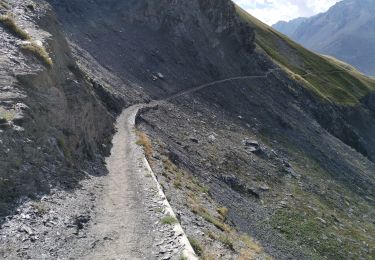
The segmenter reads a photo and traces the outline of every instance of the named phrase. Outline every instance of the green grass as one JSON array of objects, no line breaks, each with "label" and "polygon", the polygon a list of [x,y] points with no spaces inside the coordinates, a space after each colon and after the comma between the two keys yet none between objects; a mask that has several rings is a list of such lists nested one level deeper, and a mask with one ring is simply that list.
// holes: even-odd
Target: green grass
[{"label": "green grass", "polygon": [[218,241],[220,241],[224,246],[233,251],[234,249],[233,241],[231,237],[227,234],[223,234],[225,235],[221,235],[218,237]]},{"label": "green grass", "polygon": [[319,55],[304,48],[287,37],[261,22],[237,6],[237,11],[240,17],[248,24],[255,29],[257,46],[263,50],[293,78],[299,80],[301,84],[316,94],[324,100],[344,105],[348,105],[352,106],[358,104],[359,100],[371,91],[375,91],[375,81],[365,76],[357,71],[352,67],[344,66],[345,63],[326,56]]},{"label": "green grass", "polygon": [[29,34],[23,29],[17,25],[15,19],[14,15],[10,14],[5,14],[7,15],[1,15],[0,18],[0,23],[8,29],[11,33],[17,37],[18,37],[23,40],[28,40],[31,38]]},{"label": "green grass", "polygon": [[221,207],[217,209],[217,211],[223,219],[224,220],[226,220],[228,216],[229,212],[229,209],[225,207]]},{"label": "green grass", "polygon": [[171,216],[166,216],[161,219],[161,223],[165,225],[172,225],[178,223],[178,221],[175,217]]},{"label": "green grass", "polygon": [[59,138],[57,141],[58,147],[60,148],[64,155],[65,159],[68,163],[71,163],[72,161],[72,156],[71,152],[68,147],[66,143],[64,138]]},{"label": "green grass", "polygon": [[293,194],[293,203],[286,208],[277,210],[272,216],[269,222],[271,226],[278,230],[286,239],[294,243],[313,259],[370,259],[372,248],[375,248],[375,239],[371,234],[375,234],[375,227],[371,222],[374,214],[371,203],[356,194],[339,182],[326,181],[333,177],[316,161],[307,154],[286,142],[284,144],[293,160],[293,168],[298,172],[304,174],[304,183],[309,183],[309,185],[302,189],[297,180],[289,180],[289,184],[290,193]]},{"label": "green grass", "polygon": [[28,42],[23,45],[22,48],[23,51],[28,52],[34,55],[47,66],[50,67],[54,66],[53,65],[53,62],[45,48],[43,46],[39,46],[37,43],[33,42]]},{"label": "green grass", "polygon": [[230,227],[221,220],[211,215],[206,209],[199,205],[194,202],[193,204],[192,202],[191,208],[192,212],[200,216],[206,221],[212,224],[216,227],[222,231],[227,231],[228,233],[231,229]]},{"label": "green grass", "polygon": [[192,247],[197,255],[200,256],[202,255],[204,251],[203,247],[199,241],[192,237],[188,237],[188,239]]}]

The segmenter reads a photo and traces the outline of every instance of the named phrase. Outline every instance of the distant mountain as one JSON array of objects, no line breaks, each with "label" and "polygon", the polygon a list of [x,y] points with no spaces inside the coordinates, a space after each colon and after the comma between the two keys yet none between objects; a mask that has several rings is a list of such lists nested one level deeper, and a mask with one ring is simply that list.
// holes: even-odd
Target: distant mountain
[{"label": "distant mountain", "polygon": [[304,22],[308,20],[308,18],[302,17],[298,18],[297,18],[288,22],[284,21],[280,21],[274,25],[273,26],[274,28],[283,33],[287,35],[292,35],[299,27]]},{"label": "distant mountain", "polygon": [[351,64],[363,72],[369,75],[375,75],[375,0],[343,0],[332,7],[325,13],[319,14],[310,18],[300,18],[287,22],[277,22],[273,27],[306,47],[319,52],[333,56]]}]

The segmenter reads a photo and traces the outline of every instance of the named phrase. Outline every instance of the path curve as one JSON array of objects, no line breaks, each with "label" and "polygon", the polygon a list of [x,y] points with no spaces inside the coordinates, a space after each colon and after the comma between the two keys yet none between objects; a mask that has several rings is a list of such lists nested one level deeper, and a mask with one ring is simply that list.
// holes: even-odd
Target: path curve
[{"label": "path curve", "polygon": [[233,81],[251,79],[269,78],[268,77],[269,75],[275,71],[282,70],[279,68],[274,68],[276,69],[271,69],[268,71],[263,75],[262,75],[240,76],[228,78],[211,82],[181,91],[169,97],[163,99],[163,100],[168,101],[179,97],[188,94],[193,93],[200,90],[219,84],[228,82]]}]

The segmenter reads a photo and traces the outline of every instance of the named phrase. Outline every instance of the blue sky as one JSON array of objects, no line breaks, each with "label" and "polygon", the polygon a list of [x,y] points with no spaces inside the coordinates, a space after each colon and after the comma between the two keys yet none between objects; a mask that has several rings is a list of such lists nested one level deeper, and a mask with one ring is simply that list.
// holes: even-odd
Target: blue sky
[{"label": "blue sky", "polygon": [[266,23],[271,25],[281,20],[286,21],[299,17],[308,17],[314,15],[318,13],[327,11],[330,7],[341,0],[232,0],[240,6],[245,9],[254,16]]}]

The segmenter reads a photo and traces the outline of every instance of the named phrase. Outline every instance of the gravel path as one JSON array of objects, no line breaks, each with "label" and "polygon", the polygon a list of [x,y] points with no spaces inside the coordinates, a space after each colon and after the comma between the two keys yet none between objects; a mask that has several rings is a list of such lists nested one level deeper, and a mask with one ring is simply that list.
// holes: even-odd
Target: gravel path
[{"label": "gravel path", "polygon": [[[179,224],[168,225],[160,223],[161,217],[160,209],[164,212],[164,216],[174,215],[158,185],[155,178],[144,157],[142,148],[135,143],[138,139],[135,130],[135,119],[139,109],[148,105],[136,105],[124,110],[122,114],[118,117],[116,125],[117,131],[113,139],[113,145],[111,156],[107,158],[107,166],[109,173],[103,188],[103,195],[97,207],[97,216],[94,224],[89,232],[102,242],[96,246],[92,252],[84,258],[88,259],[180,259],[185,249],[192,250]],[[188,259],[195,259],[194,254]],[[185,253],[186,257],[190,255]]]}]

